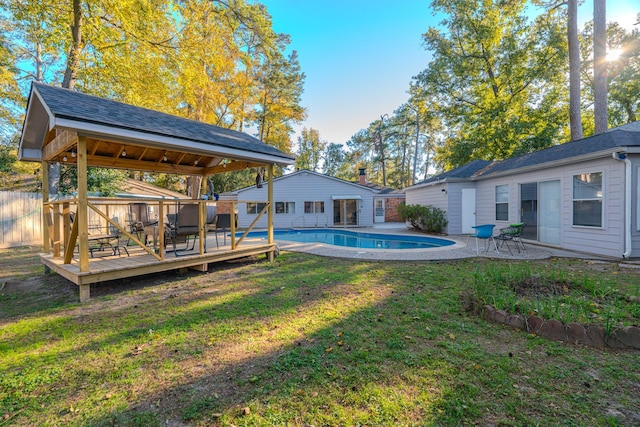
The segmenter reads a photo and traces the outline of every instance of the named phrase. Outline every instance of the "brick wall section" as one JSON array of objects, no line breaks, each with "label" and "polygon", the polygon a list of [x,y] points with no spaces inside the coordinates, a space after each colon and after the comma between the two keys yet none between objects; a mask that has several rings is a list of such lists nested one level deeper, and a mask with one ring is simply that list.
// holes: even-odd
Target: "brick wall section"
[{"label": "brick wall section", "polygon": [[217,212],[218,213],[224,214],[226,213],[230,213],[230,209],[231,203],[230,201],[222,201],[220,200],[216,202]]},{"label": "brick wall section", "polygon": [[398,207],[401,203],[405,201],[405,197],[404,196],[400,197],[394,198],[389,198],[385,199],[385,222],[402,222],[402,221],[398,212]]}]

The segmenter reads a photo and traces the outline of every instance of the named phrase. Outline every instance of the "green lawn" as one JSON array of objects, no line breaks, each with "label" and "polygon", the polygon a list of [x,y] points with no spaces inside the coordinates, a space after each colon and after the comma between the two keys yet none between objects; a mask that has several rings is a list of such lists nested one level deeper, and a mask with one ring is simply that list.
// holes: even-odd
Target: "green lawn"
[{"label": "green lawn", "polygon": [[[358,262],[285,252],[271,264],[263,258],[212,266],[208,273],[179,272],[93,286],[91,302],[80,305],[76,287],[57,276],[43,276],[33,249],[0,250],[0,324],[0,426],[88,426],[333,425],[554,426],[640,425],[640,352],[590,348],[555,342],[488,322],[463,310],[459,295],[473,286],[477,259],[448,262]],[[640,283],[640,274],[633,270],[619,270],[615,264],[596,264],[575,260],[551,260],[530,262],[482,261],[489,267],[517,266],[534,272],[565,271],[572,277],[605,278],[621,292],[633,292]]]}]

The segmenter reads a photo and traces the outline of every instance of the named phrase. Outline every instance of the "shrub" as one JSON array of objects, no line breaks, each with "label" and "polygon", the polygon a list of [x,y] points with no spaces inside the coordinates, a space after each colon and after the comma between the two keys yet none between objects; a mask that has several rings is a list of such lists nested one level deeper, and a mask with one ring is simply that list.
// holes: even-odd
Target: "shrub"
[{"label": "shrub", "polygon": [[399,206],[398,211],[403,221],[408,221],[413,228],[432,233],[441,233],[448,224],[445,211],[436,207],[428,205],[407,205],[403,203]]}]

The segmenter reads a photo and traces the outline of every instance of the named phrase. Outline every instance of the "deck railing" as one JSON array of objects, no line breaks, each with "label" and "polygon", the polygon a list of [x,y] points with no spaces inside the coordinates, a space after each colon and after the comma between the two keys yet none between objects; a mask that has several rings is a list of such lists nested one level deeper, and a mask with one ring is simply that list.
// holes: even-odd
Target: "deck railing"
[{"label": "deck railing", "polygon": [[[168,215],[177,213],[180,206],[191,204],[198,204],[198,230],[199,244],[198,251],[200,255],[205,254],[205,241],[207,234],[207,206],[216,206],[216,201],[184,199],[174,200],[150,198],[88,198],[85,230],[80,230],[77,212],[79,199],[72,198],[63,200],[45,202],[43,212],[44,221],[43,234],[43,245],[45,253],[52,253],[55,258],[64,257],[64,264],[70,264],[73,257],[74,250],[81,240],[83,233],[88,237],[88,229],[90,225],[118,230],[123,239],[133,243],[160,261],[165,260],[165,232]],[[148,246],[145,238],[133,230],[132,224],[139,219],[130,217],[129,203],[147,203],[150,212],[157,220],[157,232],[154,236],[154,246]],[[252,201],[230,202],[230,211],[233,219],[230,225],[231,250],[235,250],[263,215],[269,211],[270,204],[264,201],[254,202],[265,205],[253,222],[237,240],[235,233],[236,226],[235,215],[236,203],[252,203]],[[272,244],[272,236],[268,242]]]}]

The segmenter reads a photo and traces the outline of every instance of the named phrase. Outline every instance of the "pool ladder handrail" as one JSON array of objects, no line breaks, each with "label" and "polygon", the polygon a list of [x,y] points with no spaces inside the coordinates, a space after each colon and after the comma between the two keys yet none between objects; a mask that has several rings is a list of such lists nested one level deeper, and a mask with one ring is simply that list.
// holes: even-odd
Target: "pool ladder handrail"
[{"label": "pool ladder handrail", "polygon": [[324,224],[323,228],[328,228],[328,217],[329,216],[325,215],[320,216],[316,215],[315,220],[315,227],[317,228],[319,227],[318,223],[318,219],[320,218],[324,218]]},{"label": "pool ladder handrail", "polygon": [[305,217],[304,215],[300,215],[291,221],[291,227],[294,228],[296,227],[295,222],[300,219],[302,219],[302,228],[305,228]]}]

